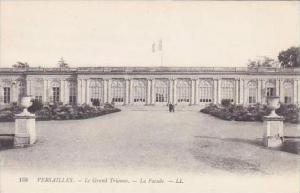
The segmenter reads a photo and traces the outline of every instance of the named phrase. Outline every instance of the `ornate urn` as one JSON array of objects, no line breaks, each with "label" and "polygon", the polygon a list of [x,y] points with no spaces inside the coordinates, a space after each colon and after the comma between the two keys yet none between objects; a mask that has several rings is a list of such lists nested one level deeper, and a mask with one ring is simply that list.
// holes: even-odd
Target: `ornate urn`
[{"label": "ornate urn", "polygon": [[28,108],[32,105],[32,97],[26,96],[24,97],[22,97],[21,102],[21,106],[25,108],[24,109],[22,113],[23,114],[30,114],[32,113],[28,112]]},{"label": "ornate urn", "polygon": [[271,96],[267,98],[267,103],[269,108],[272,110],[269,116],[270,117],[278,117],[280,116],[276,114],[275,110],[279,108],[280,106],[280,102],[279,104],[280,98],[281,97],[273,96],[274,97]]}]

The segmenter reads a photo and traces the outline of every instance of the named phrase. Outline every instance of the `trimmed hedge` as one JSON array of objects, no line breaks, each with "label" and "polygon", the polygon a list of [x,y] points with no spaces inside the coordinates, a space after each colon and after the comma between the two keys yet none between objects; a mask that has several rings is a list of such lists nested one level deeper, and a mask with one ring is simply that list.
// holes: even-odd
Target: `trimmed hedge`
[{"label": "trimmed hedge", "polygon": [[[246,121],[263,121],[263,117],[269,115],[271,111],[272,110],[266,106],[268,105],[263,105],[259,104],[243,107],[245,106],[232,104],[225,106],[218,106],[214,104],[210,104],[210,105],[200,110],[200,112],[212,115],[213,116],[217,117],[224,120]],[[295,123],[299,123],[299,114],[300,110],[296,105],[290,104],[281,104],[280,108],[276,110],[277,114],[284,117],[285,118],[285,122]]]},{"label": "trimmed hedge", "polygon": [[[39,106],[38,104],[31,106],[33,108],[28,108],[28,110],[36,115],[36,120],[44,120],[42,121],[49,120],[68,120],[85,119],[99,116],[120,111],[120,109],[116,108],[111,105],[107,103],[102,107],[92,107],[88,105],[75,106],[67,105],[63,105],[55,104],[51,105]],[[11,107],[0,110],[0,122],[10,122],[14,121],[14,115],[22,112],[22,108],[18,106],[13,106]]]}]

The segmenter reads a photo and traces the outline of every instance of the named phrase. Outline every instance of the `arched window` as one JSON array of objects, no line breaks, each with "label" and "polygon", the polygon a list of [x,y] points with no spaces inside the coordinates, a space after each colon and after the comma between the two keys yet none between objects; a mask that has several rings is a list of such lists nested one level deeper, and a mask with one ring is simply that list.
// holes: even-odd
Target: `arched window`
[{"label": "arched window", "polygon": [[293,93],[293,83],[289,81],[285,81],[287,82],[284,82],[283,87],[283,93],[284,99],[284,103],[292,103]]},{"label": "arched window", "polygon": [[69,104],[71,105],[75,105],[77,102],[77,86],[76,82],[70,81],[69,84]]},{"label": "arched window", "polygon": [[202,103],[208,103],[212,102],[213,96],[213,88],[212,84],[209,81],[203,80],[199,82],[199,102]]},{"label": "arched window", "polygon": [[168,84],[167,80],[162,80],[156,79],[155,82],[155,90],[156,102],[168,102]]},{"label": "arched window", "polygon": [[11,100],[11,82],[6,80],[4,80],[3,83],[3,101],[5,104],[9,104]]},{"label": "arched window", "polygon": [[98,106],[105,101],[102,99],[104,98],[104,94],[103,90],[104,92],[103,81],[100,79],[94,79],[92,80],[91,80],[89,85],[90,93],[90,99],[91,103],[95,106]]},{"label": "arched window", "polygon": [[255,81],[250,81],[248,84],[248,103],[251,104],[255,104],[257,101],[257,95],[258,91],[257,84]]},{"label": "arched window", "polygon": [[268,81],[266,84],[266,95],[267,97],[271,96],[275,96],[276,95],[275,90],[275,85],[274,81]]},{"label": "arched window", "polygon": [[42,98],[44,90],[44,84],[43,80],[38,80],[33,84],[35,84],[34,89],[34,97],[35,101],[37,101],[42,102]]},{"label": "arched window", "polygon": [[112,101],[115,102],[124,102],[125,92],[125,84],[124,80],[119,79],[115,79],[113,80],[112,81]]},{"label": "arched window", "polygon": [[56,81],[53,81],[51,85],[52,85],[52,102],[59,102],[60,100],[60,83]]},{"label": "arched window", "polygon": [[138,80],[138,79],[133,81],[133,102],[137,102],[138,103],[142,102],[146,102],[146,96],[147,92],[146,87],[146,82],[143,80]]},{"label": "arched window", "polygon": [[233,81],[229,80],[223,79],[221,85],[221,93],[222,99],[229,99],[232,103],[234,100],[234,94],[235,94],[234,92],[235,90]]},{"label": "arched window", "polygon": [[185,79],[179,79],[177,82],[176,88],[177,92],[177,99],[178,103],[181,103],[190,102],[191,91],[189,83],[189,80]]}]

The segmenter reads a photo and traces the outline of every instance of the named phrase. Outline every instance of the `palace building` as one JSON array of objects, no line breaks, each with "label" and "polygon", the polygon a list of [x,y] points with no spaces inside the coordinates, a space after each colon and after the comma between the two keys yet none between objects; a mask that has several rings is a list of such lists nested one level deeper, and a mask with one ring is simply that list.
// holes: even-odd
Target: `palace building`
[{"label": "palace building", "polygon": [[279,96],[282,103],[291,103],[299,105],[300,101],[300,69],[292,68],[249,68],[221,67],[80,67],[78,68],[0,68],[0,106],[4,107],[13,103],[19,103],[22,96],[31,96],[36,100],[46,103],[51,103],[60,102],[64,104],[91,104],[96,100],[102,104],[106,102],[113,102],[117,105],[164,105],[171,103],[178,105],[203,105],[211,103],[220,103],[222,99],[230,99],[233,103],[245,105],[259,103],[266,103],[266,96]]}]

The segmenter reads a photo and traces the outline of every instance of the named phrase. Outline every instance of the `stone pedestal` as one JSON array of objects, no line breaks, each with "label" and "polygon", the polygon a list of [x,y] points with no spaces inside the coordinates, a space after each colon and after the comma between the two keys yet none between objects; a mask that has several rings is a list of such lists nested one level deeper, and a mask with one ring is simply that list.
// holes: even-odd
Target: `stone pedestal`
[{"label": "stone pedestal", "polygon": [[31,145],[35,143],[37,138],[36,134],[35,119],[35,115],[28,112],[26,113],[23,112],[23,113],[15,115],[15,127],[14,146],[17,147],[25,147]]},{"label": "stone pedestal", "polygon": [[284,118],[280,116],[265,116],[264,119],[264,129],[263,142],[266,147],[277,148],[277,147],[281,147],[284,141],[283,128],[283,122]]}]

